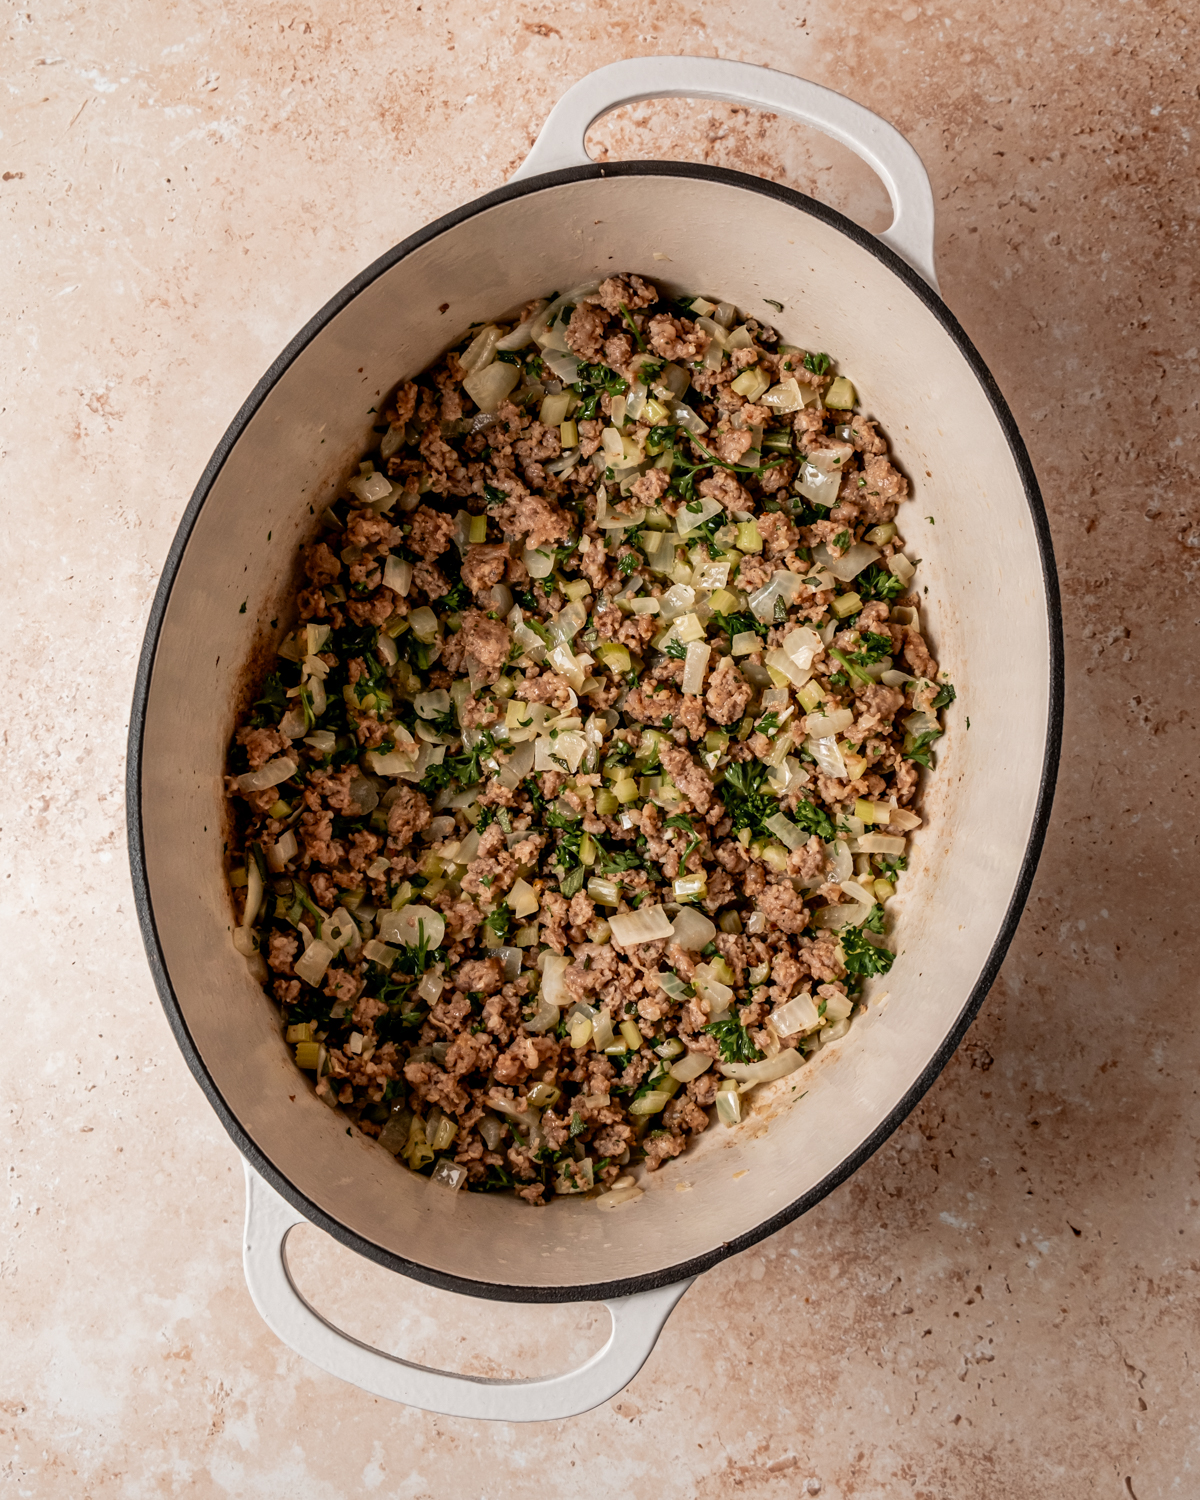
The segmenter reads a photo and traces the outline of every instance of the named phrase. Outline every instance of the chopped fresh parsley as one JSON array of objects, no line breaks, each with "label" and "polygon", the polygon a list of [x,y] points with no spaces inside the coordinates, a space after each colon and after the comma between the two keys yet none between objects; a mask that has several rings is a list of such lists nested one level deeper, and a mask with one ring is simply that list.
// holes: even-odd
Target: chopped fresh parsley
[{"label": "chopped fresh parsley", "polygon": [[[895,955],[888,949],[875,946],[868,941],[861,927],[846,927],[840,930],[839,937],[847,973],[864,977],[885,974],[891,969]],[[876,905],[868,922],[875,918],[881,925],[882,919],[882,908]]]},{"label": "chopped fresh parsley", "polygon": [[637,569],[643,562],[642,557],[636,552],[629,552],[621,557],[618,566],[618,570],[621,576],[627,576]]},{"label": "chopped fresh parsley", "polygon": [[729,766],[721,787],[721,796],[732,822],[732,827],[735,834],[742,828],[748,828],[752,834],[766,834],[765,821],[778,811],[778,801],[761,789],[767,773],[767,767],[761,762],[745,761]]},{"label": "chopped fresh parsley", "polygon": [[855,589],[865,601],[874,599],[885,601],[893,600],[905,592],[905,586],[897,576],[880,567],[877,563],[860,573],[855,581]]},{"label": "chopped fresh parsley", "polygon": [[792,816],[794,820],[802,829],[810,834],[815,834],[827,843],[833,841],[836,831],[831,818],[824,808],[802,797],[798,800]]},{"label": "chopped fresh parsley", "polygon": [[822,376],[830,370],[831,360],[827,353],[809,353],[805,354],[803,363],[805,369],[811,373]]},{"label": "chopped fresh parsley", "polygon": [[713,617],[719,630],[727,634],[731,641],[735,635],[752,631],[764,639],[768,636],[769,625],[748,612],[725,614],[715,611]]},{"label": "chopped fresh parsley", "polygon": [[627,306],[622,301],[619,305],[622,318],[633,336],[639,351],[645,352],[648,346],[642,333],[637,327]]},{"label": "chopped fresh parsley", "polygon": [[716,1039],[723,1060],[728,1063],[751,1063],[761,1059],[762,1054],[751,1039],[745,1026],[733,1015],[706,1025],[702,1029]]},{"label": "chopped fresh parsley", "polygon": [[840,552],[846,550],[850,546],[851,538],[849,530],[843,530],[836,535],[832,542],[832,546]]},{"label": "chopped fresh parsley", "polygon": [[906,743],[903,753],[905,757],[928,769],[932,769],[931,749],[933,741],[940,737],[942,733],[940,729],[930,731],[910,738]]},{"label": "chopped fresh parsley", "polygon": [[684,869],[688,858],[694,848],[702,842],[701,835],[697,833],[691,818],[683,814],[678,814],[664,820],[663,827],[680,829],[692,835],[680,859],[680,870]]},{"label": "chopped fresh parsley", "polygon": [[933,711],[945,707],[956,700],[956,690],[952,684],[947,683],[940,688],[932,703]]},{"label": "chopped fresh parsley", "polygon": [[685,659],[687,654],[687,644],[674,637],[665,643],[663,650],[668,657],[676,659]]}]

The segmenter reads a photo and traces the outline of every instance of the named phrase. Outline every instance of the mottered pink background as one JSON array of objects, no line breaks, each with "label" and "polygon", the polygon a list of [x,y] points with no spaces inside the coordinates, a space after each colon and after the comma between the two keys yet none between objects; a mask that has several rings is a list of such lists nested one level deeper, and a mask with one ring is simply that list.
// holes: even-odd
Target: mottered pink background
[{"label": "mottered pink background", "polygon": [[[1197,491],[1197,59],[1193,25],[1182,5],[1099,1],[1094,5],[714,3],[710,5],[328,3],[17,0],[0,19],[0,479],[6,643],[0,819],[4,1044],[0,1051],[0,1496],[517,1499],[648,1493],[665,1500],[826,1496],[828,1500],[1126,1500],[1198,1494],[1197,1283],[1196,777]],[[237,407],[287,338],[354,273],[414,228],[505,180],[564,87],[604,61],[653,52],[729,57],[792,71],[846,92],[902,128],[926,159],[938,204],[941,287],[1011,402],[1044,488],[1061,570],[1069,679],[1063,766],[1046,852],[1009,959],[966,1042],[919,1109],[867,1165],[803,1220],[703,1278],[683,1300],[641,1375],[612,1403],[570,1422],[518,1427],[436,1418],[367,1397],[296,1358],[258,1320],[241,1277],[239,1160],[176,1051],[151,983],[134,918],[124,842],[123,761],[135,661],[162,561],[194,482]],[[353,1332],[402,1353],[475,1373],[537,1374],[567,1367],[601,1344],[608,1320],[598,1308],[520,1309],[443,1295],[375,1269],[308,1228],[296,1234],[301,1281],[319,1306]],[[885,194],[856,158],[795,126],[724,105],[678,101],[619,112],[592,130],[597,156],[660,156],[736,167],[812,192],[875,230],[889,222]]]}]

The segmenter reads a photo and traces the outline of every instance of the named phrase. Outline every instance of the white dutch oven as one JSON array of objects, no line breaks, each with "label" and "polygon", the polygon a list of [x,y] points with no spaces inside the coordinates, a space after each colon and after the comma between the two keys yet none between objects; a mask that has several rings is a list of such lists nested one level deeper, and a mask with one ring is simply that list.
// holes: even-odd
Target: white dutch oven
[{"label": "white dutch oven", "polygon": [[[254,1302],[277,1335],[319,1366],[376,1394],[442,1413],[514,1420],[557,1418],[581,1412],[615,1394],[640,1368],[669,1312],[696,1275],[803,1214],[868,1157],[913,1107],[957,1046],[996,973],[1029,889],[1050,806],[1061,719],[1061,649],[1054,568],[1045,515],[1024,446],[992,377],[935,290],[932,194],[919,157],[898,133],[867,110],[823,88],[761,68],[709,59],[656,58],[614,63],[573,86],[553,111],[527,161],[509,184],[410,237],[351,282],[284,350],[239,413],[202,476],[168,556],[146,634],[134,705],[129,764],[130,847],[141,923],[165,1011],[190,1067],[246,1160],[245,1270]],[[408,1173],[303,1086],[280,1033],[278,1014],[233,948],[222,858],[224,757],[252,659],[265,660],[297,547],[360,453],[370,446],[377,397],[427,365],[470,323],[515,308],[530,295],[629,269],[675,291],[718,293],[803,346],[830,350],[892,441],[915,491],[900,520],[920,565],[936,656],[959,690],[896,913],[899,954],[880,999],[803,1072],[807,1094],[790,1108],[762,1107],[768,1130],[712,1128],[685,1157],[689,1194],[675,1193],[669,1167],[638,1202],[608,1213],[571,1198],[537,1212],[502,1195],[451,1195]],[[333,1328],[301,1298],[286,1269],[286,1234],[305,1218],[377,1263],[447,1290],[520,1302],[604,1300],[614,1320],[609,1344],[582,1369],[555,1379],[505,1383],[436,1372],[368,1348]],[[591,164],[583,145],[589,124],[616,105],[668,95],[731,99],[813,125],[857,151],[885,181],[896,217],[878,239],[805,196],[742,174],[685,164]]]}]

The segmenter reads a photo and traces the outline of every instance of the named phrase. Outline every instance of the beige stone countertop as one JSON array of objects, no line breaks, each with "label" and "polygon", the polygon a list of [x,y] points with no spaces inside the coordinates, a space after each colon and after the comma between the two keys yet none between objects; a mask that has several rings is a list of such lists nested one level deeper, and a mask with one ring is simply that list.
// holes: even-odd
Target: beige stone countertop
[{"label": "beige stone countertop", "polygon": [[[19,0],[3,12],[0,121],[0,476],[4,505],[3,1045],[0,1058],[4,1191],[0,1233],[0,1496],[525,1499],[530,1495],[965,1500],[1143,1500],[1200,1495],[1198,1319],[1196,649],[1200,508],[1197,492],[1197,60],[1194,18],[1173,2],[995,6],[934,0],[848,7],[727,0],[708,5],[385,3]],[[411,230],[505,181],[563,87],[605,61],[658,51],[762,62],[844,90],[902,128],[927,162],[938,204],[941,289],[1010,400],[1044,489],[1062,577],[1068,680],[1063,766],[1046,851],[1008,960],[965,1043],[916,1111],[862,1169],[799,1222],[703,1277],[679,1305],[649,1363],[620,1397],[575,1421],[518,1427],[437,1418],[366,1396],[292,1355],[257,1317],[242,1280],[240,1161],[175,1046],[149,975],[131,900],[122,776],[135,664],[158,574],[190,491],[239,405],[285,341],[349,278]],[[531,1374],[565,1367],[599,1345],[608,1321],[598,1306],[527,1310],[442,1294],[369,1266],[307,1227],[298,1233],[300,1277],[333,1318],[397,1351],[479,1373]],[[850,155],[793,126],[733,107],[681,102],[625,110],[592,131],[599,155],[680,158],[736,167],[812,192],[877,230],[888,223],[884,192]]]}]

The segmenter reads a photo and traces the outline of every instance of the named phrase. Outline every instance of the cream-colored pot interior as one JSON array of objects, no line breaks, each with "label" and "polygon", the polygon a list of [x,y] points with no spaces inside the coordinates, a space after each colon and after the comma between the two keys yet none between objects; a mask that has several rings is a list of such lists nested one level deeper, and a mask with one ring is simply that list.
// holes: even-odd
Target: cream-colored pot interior
[{"label": "cream-colored pot interior", "polygon": [[[817,1194],[895,1124],[946,1053],[960,1018],[979,996],[1016,916],[1009,911],[1031,865],[1052,702],[1053,632],[1031,502],[1003,425],[970,358],[916,289],[836,223],[744,178],[641,169],[604,177],[593,171],[495,201],[437,228],[369,282],[291,358],[235,440],[194,519],[165,608],[146,699],[140,782],[145,884],[165,975],[195,1055],[190,1059],[234,1133],[296,1204],[401,1269],[491,1294],[549,1296],[691,1268]],[[892,911],[899,957],[848,1036],[784,1083],[762,1090],[750,1121],[734,1131],[714,1125],[687,1154],[647,1179],[644,1198],[612,1213],[575,1199],[536,1212],[504,1195],[451,1195],[414,1176],[318,1100],[284,1044],[276,1011],[233,948],[222,860],[222,768],[247,661],[271,633],[298,546],[359,455],[370,446],[378,398],[431,361],[471,323],[515,309],[525,298],[626,269],[674,290],[721,294],[803,346],[830,351],[882,425],[914,489],[898,520],[927,592],[924,615],[938,660],[959,691],[923,800],[927,819]]]}]

